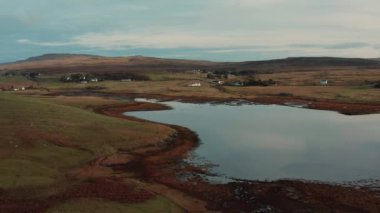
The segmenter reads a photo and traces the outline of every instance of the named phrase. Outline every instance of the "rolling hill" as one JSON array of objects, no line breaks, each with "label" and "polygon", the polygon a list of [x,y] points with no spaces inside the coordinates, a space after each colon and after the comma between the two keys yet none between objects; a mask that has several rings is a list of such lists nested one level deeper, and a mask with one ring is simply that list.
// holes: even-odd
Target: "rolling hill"
[{"label": "rolling hill", "polygon": [[255,73],[265,73],[295,71],[328,70],[365,69],[380,69],[380,60],[376,59],[346,58],[320,57],[294,57],[282,59],[259,61],[233,62],[216,62],[196,60],[172,59],[168,59],[140,56],[118,57],[107,57],[91,55],[61,54],[48,54],[29,58],[25,60],[0,65],[0,72],[15,71],[51,73],[84,72],[134,72],[157,71],[182,71],[198,69],[205,70],[214,70],[243,71]]}]

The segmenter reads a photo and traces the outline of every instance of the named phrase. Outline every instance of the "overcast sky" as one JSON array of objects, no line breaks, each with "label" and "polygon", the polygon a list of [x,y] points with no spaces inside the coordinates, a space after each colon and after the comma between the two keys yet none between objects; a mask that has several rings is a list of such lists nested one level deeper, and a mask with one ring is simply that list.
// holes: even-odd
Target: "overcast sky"
[{"label": "overcast sky", "polygon": [[177,0],[0,0],[0,62],[8,62],[46,53],[79,53],[114,56],[140,55],[173,58],[204,59],[220,61],[260,60],[296,56],[380,57],[380,0],[374,0]]}]

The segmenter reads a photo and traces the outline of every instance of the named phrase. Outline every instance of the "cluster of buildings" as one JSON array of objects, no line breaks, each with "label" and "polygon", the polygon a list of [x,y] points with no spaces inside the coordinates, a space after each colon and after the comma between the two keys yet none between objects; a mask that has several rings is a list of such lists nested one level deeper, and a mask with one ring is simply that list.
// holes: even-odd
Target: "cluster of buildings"
[{"label": "cluster of buildings", "polygon": [[4,88],[0,88],[0,91],[24,91],[28,89],[30,87],[20,86],[10,86],[12,87]]}]

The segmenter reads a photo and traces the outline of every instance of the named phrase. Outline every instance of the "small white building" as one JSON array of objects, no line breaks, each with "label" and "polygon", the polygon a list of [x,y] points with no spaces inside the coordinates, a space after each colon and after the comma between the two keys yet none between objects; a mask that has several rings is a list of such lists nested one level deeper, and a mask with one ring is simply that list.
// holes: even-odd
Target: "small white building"
[{"label": "small white building", "polygon": [[187,86],[191,87],[201,87],[201,83],[197,82],[198,83],[192,83]]},{"label": "small white building", "polygon": [[240,81],[234,81],[236,82],[232,82],[231,85],[234,86],[244,86],[244,83]]},{"label": "small white building", "polygon": [[328,85],[328,80],[320,80],[320,84],[323,85]]},{"label": "small white building", "polygon": [[91,78],[91,80],[89,81],[94,82],[98,82],[98,78]]}]

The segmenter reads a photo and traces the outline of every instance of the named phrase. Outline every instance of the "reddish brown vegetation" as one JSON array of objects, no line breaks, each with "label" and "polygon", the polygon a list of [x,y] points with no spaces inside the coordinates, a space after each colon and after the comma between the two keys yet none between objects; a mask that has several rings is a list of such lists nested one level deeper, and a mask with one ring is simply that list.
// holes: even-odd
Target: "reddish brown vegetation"
[{"label": "reddish brown vegetation", "polygon": [[[242,101],[252,102],[260,104],[271,104],[286,105],[290,104],[299,105],[305,105],[306,108],[324,110],[336,111],[343,114],[350,115],[360,115],[365,114],[380,113],[380,103],[367,103],[341,102],[329,100],[321,100],[309,99],[294,97],[266,96],[259,97],[247,99],[243,98]],[[171,96],[159,94],[146,94],[126,93],[121,95],[123,96],[133,98],[145,97],[164,101],[175,100],[179,100],[183,102],[196,103],[214,102],[218,102],[222,103],[225,102],[236,101],[236,98],[219,98],[196,96]],[[127,107],[126,111],[142,111],[157,110],[152,105],[146,108],[148,110],[144,110],[146,106],[136,104],[138,105],[132,105],[131,108]],[[155,106],[159,108],[158,110],[165,110],[159,106]]]},{"label": "reddish brown vegetation", "polygon": [[59,203],[69,200],[81,198],[97,198],[126,203],[137,203],[152,199],[155,195],[152,193],[142,189],[137,188],[134,184],[121,181],[123,180],[113,179],[95,179],[90,181],[77,184],[70,187],[64,192],[47,198],[33,199],[12,199],[7,197],[7,192],[3,190],[0,195],[0,212],[15,213],[35,213],[44,212],[49,208]]},{"label": "reddish brown vegetation", "polygon": [[326,100],[310,100],[294,98],[267,97],[262,97],[252,100],[255,102],[266,104],[281,104],[279,105],[287,104],[304,105],[308,108],[312,109],[336,111],[348,115],[356,115],[376,113],[380,113],[380,104],[368,103],[348,103],[338,102]]},{"label": "reddish brown vegetation", "polygon": [[136,188],[136,186],[132,184],[125,183],[121,180],[113,179],[96,179],[74,186],[66,191],[64,194],[57,196],[57,199],[64,199],[87,198],[101,198],[113,201],[123,202],[130,203],[136,203],[145,201],[154,197],[154,194],[145,190]]}]

